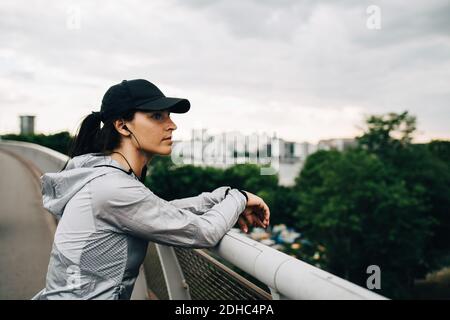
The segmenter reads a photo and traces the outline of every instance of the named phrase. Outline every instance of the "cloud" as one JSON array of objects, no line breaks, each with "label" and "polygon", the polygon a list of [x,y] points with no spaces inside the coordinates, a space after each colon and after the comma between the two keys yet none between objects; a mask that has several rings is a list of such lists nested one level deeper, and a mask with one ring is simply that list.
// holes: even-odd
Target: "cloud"
[{"label": "cloud", "polygon": [[[244,128],[250,131],[276,131],[296,140],[352,135],[363,120],[363,114],[408,110],[417,115],[424,136],[436,133],[443,137],[450,137],[448,126],[443,120],[449,117],[450,57],[449,6],[447,1],[409,1],[407,5],[399,1],[259,1],[146,1],[133,0],[126,3],[119,1],[6,1],[0,7],[0,79],[0,132],[17,130],[16,119],[18,113],[31,112],[37,115],[37,129],[48,132],[67,129],[72,131],[82,116],[99,107],[102,95],[108,87],[124,79],[145,78],[156,83],[167,95],[190,98],[193,110],[179,119],[180,136],[186,137],[195,123],[202,123],[216,131]],[[381,30],[368,30],[366,7],[373,3],[381,8]],[[68,29],[68,19],[73,18],[73,6],[79,9],[80,29]]]}]

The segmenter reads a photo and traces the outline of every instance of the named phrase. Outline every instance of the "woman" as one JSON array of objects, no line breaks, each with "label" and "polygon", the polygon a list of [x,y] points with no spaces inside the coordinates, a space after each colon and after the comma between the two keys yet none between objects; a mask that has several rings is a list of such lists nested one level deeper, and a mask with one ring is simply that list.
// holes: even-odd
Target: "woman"
[{"label": "woman", "polygon": [[155,195],[143,183],[147,165],[154,155],[167,155],[171,153],[172,133],[177,127],[170,117],[170,112],[185,113],[191,108],[188,99],[168,98],[153,84],[145,80],[139,79],[120,83],[109,88],[103,98],[100,112],[93,112],[83,120],[70,154],[71,158],[61,172],[44,174],[41,178],[44,207],[59,219],[49,263],[45,288],[32,299],[130,299],[140,266],[145,258],[148,241],[173,246],[193,248],[206,248],[215,246],[226,233],[238,222],[242,230],[247,231],[249,225],[268,227],[270,214],[269,209],[262,199],[250,193],[229,187],[220,187],[211,192],[205,192],[196,197],[175,200],[168,202]]}]

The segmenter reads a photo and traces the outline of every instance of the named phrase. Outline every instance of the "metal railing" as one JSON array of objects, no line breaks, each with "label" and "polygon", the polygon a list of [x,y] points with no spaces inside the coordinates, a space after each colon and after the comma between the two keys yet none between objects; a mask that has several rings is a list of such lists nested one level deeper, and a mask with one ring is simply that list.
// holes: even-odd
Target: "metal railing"
[{"label": "metal railing", "polygon": [[[210,249],[211,255],[207,250],[175,248],[158,244],[150,243],[144,265],[137,281],[145,284],[149,297],[155,299],[238,299],[242,300],[287,299],[387,299],[382,296],[292,257],[288,255],[251,239],[237,232],[230,231],[223,238],[217,246]],[[16,154],[35,164],[43,172],[57,172],[63,167],[68,157],[58,152],[32,143],[2,140],[0,147]],[[222,261],[241,270],[265,287],[258,286],[213,257],[216,254]]]}]

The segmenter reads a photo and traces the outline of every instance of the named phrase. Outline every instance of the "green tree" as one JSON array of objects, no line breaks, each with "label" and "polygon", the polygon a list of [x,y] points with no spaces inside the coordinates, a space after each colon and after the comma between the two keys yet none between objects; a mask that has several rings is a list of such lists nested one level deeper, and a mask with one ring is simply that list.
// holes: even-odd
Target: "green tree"
[{"label": "green tree", "polygon": [[432,222],[427,215],[427,209],[421,202],[424,192],[422,187],[411,191],[407,189],[404,181],[396,177],[391,167],[385,165],[378,156],[363,150],[349,150],[342,153],[337,151],[320,151],[310,156],[305,164],[298,181],[299,198],[300,204],[296,212],[297,226],[312,241],[323,245],[326,249],[325,268],[331,272],[364,286],[367,278],[366,267],[374,264],[380,266],[383,277],[382,293],[392,297],[405,297],[412,285],[415,277],[422,264],[423,253]]},{"label": "green tree", "polygon": [[262,190],[256,193],[263,198],[268,205],[271,211],[271,225],[281,224],[285,224],[290,227],[294,227],[297,222],[297,220],[294,214],[299,204],[298,193],[294,188],[282,186],[278,186],[278,187],[269,191]]},{"label": "green tree", "polygon": [[406,111],[405,111],[400,114],[394,113],[390,113],[382,115],[371,115],[366,120],[366,130],[363,135],[357,138],[359,145],[368,150],[383,155],[387,154],[388,155],[397,150],[410,144],[412,140],[412,135],[416,128],[416,117],[412,116]]},{"label": "green tree", "polygon": [[405,111],[401,114],[391,113],[386,115],[372,116],[367,119],[367,129],[358,140],[361,147],[379,156],[381,160],[393,167],[397,177],[405,182],[406,188],[410,191],[420,188],[425,189],[422,197],[423,205],[428,208],[429,213],[436,223],[432,231],[433,235],[429,240],[427,247],[424,267],[424,271],[444,267],[450,263],[450,213],[449,209],[450,205],[450,141],[433,141],[428,144],[411,144],[412,139],[416,126],[416,118]]},{"label": "green tree", "polygon": [[149,167],[147,178],[145,183],[154,193],[167,200],[171,200],[179,198],[194,196],[206,191],[211,191],[223,185],[223,170],[210,167],[203,168],[190,165],[182,166],[176,166],[172,161],[170,156],[157,156],[152,161]]},{"label": "green tree", "polygon": [[444,266],[450,262],[450,216],[449,212],[450,198],[449,141],[434,141],[429,144],[413,144],[412,140],[416,125],[416,118],[404,112],[367,117],[367,127],[363,135],[358,138],[359,148],[342,152],[334,151],[320,151],[310,156],[296,181],[295,189],[299,198],[299,205],[295,213],[298,228],[314,243],[321,244],[326,248],[323,258],[325,268],[354,282],[365,285],[365,268],[373,263],[382,267],[382,293],[392,297],[408,297],[415,279],[436,268]]},{"label": "green tree", "polygon": [[247,190],[253,193],[263,190],[273,190],[277,188],[278,184],[278,175],[261,175],[260,171],[261,167],[257,165],[253,164],[238,164],[228,168],[224,170],[224,182],[228,185],[238,188]]},{"label": "green tree", "polygon": [[55,150],[64,154],[68,154],[68,151],[73,139],[68,131],[64,131],[55,134],[47,135],[43,134],[31,135],[22,135],[10,134],[2,135],[1,139],[8,140],[22,141],[26,142],[35,143],[49,148]]}]

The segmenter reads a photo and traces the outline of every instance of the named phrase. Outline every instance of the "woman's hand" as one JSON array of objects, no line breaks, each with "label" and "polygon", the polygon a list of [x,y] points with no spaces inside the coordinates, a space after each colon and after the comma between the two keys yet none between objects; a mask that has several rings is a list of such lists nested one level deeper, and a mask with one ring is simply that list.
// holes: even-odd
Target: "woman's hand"
[{"label": "woman's hand", "polygon": [[267,228],[270,222],[270,212],[269,208],[265,202],[259,197],[249,192],[245,191],[248,197],[247,205],[245,209],[238,219],[238,223],[242,231],[246,233],[248,232],[248,226],[253,226],[258,227]]}]

